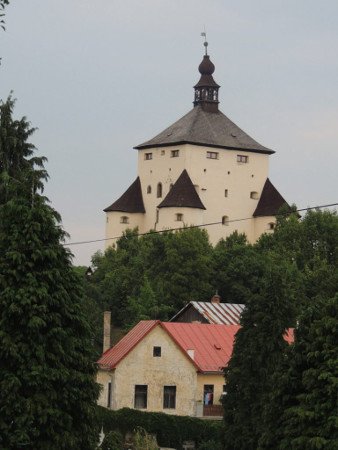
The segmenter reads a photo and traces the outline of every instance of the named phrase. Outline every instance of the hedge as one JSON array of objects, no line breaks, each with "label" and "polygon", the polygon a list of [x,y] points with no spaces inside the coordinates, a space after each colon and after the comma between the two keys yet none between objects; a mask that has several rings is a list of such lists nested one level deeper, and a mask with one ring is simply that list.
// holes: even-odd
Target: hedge
[{"label": "hedge", "polygon": [[198,445],[202,442],[212,439],[219,441],[221,440],[222,421],[206,420],[185,416],[170,415],[162,413],[145,412],[128,408],[124,408],[114,411],[98,406],[98,412],[99,428],[103,427],[104,434],[114,430],[119,431],[124,435],[128,432],[132,432],[137,427],[141,427],[149,433],[156,435],[158,444],[162,447],[169,447],[180,448],[185,440],[193,440]]}]

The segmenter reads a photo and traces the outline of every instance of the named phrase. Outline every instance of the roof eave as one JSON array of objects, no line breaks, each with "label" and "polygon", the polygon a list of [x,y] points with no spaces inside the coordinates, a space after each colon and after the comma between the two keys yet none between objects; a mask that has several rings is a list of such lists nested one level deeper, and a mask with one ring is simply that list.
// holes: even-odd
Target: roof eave
[{"label": "roof eave", "polygon": [[222,145],[206,143],[189,141],[181,140],[183,141],[177,141],[168,143],[150,144],[142,144],[133,148],[139,150],[154,148],[166,147],[170,147],[180,145],[189,144],[199,146],[224,149],[237,151],[239,150],[254,153],[268,154],[272,154],[276,153],[275,151],[267,148],[265,149],[259,149],[249,148],[251,149],[241,147],[229,146],[222,146]]}]

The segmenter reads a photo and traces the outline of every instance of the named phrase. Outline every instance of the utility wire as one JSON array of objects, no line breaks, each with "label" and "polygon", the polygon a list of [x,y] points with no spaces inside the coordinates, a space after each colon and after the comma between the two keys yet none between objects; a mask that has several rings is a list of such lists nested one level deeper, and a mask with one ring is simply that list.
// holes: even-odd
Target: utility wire
[{"label": "utility wire", "polygon": [[[213,222],[204,224],[173,228],[162,230],[155,230],[143,233],[139,233],[135,234],[135,237],[163,233],[170,231],[176,231],[185,229],[189,229],[205,227],[209,226],[222,224],[222,221]],[[74,245],[81,245],[118,239],[123,237],[123,235],[112,237],[92,240],[64,243],[63,245],[66,247]],[[309,211],[309,210],[326,208],[336,206],[338,206],[338,202],[335,203],[304,208],[298,209],[291,211],[291,214],[295,212]],[[227,224],[237,222],[256,219],[252,215],[251,217],[229,220],[226,222]],[[277,216],[285,216],[290,215],[290,211],[282,214],[277,214]]]}]

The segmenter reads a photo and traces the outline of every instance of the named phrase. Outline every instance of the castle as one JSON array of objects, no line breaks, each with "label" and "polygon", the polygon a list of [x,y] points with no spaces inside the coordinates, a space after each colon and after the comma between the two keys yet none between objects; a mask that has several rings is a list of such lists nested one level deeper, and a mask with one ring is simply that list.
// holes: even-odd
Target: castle
[{"label": "castle", "polygon": [[194,87],[194,100],[192,110],[153,138],[135,147],[138,151],[138,176],[122,196],[105,209],[106,215],[106,237],[108,246],[115,242],[111,238],[119,236],[128,228],[132,229],[137,227],[140,233],[156,230],[174,229],[194,225],[204,225],[213,244],[226,237],[236,230],[241,233],[245,233],[250,243],[256,241],[260,235],[274,229],[277,212],[286,202],[268,178],[269,157],[274,151],[261,145],[242,130],[219,110],[219,86],[213,78],[215,67],[207,53],[207,49],[199,67],[200,79]]}]

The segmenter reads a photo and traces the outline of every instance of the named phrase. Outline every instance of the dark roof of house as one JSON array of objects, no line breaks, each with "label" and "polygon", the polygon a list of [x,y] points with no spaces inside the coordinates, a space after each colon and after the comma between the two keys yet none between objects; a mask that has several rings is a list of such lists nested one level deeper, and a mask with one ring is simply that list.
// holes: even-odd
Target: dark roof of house
[{"label": "dark roof of house", "polygon": [[254,217],[261,216],[275,216],[278,212],[281,207],[285,205],[289,206],[285,199],[281,195],[270,181],[269,178],[267,178],[263,188],[263,190],[256,208],[253,214]]},{"label": "dark roof of house", "polygon": [[206,209],[203,204],[185,168],[179,177],[162,202],[158,206],[158,208],[169,207],[186,207],[193,208]]},{"label": "dark roof of house", "polygon": [[185,312],[189,309],[193,308],[200,314],[210,323],[216,324],[233,325],[238,325],[240,321],[240,317],[245,307],[245,304],[225,303],[202,302],[196,301],[191,301],[186,305],[176,314],[170,319],[170,322],[176,322],[179,317]]},{"label": "dark roof of house", "polygon": [[144,149],[154,147],[169,146],[190,143],[190,144],[229,149],[236,149],[259,153],[272,154],[274,151],[263,146],[249,136],[220,111],[212,112],[204,110],[201,105],[196,105],[193,109],[180,119],[152,139],[141,144],[135,147],[137,149]]},{"label": "dark roof of house", "polygon": [[104,209],[105,212],[114,211],[118,211],[132,213],[145,213],[145,211],[142,194],[141,185],[139,177],[138,177],[125,192],[121,197],[108,207]]}]

